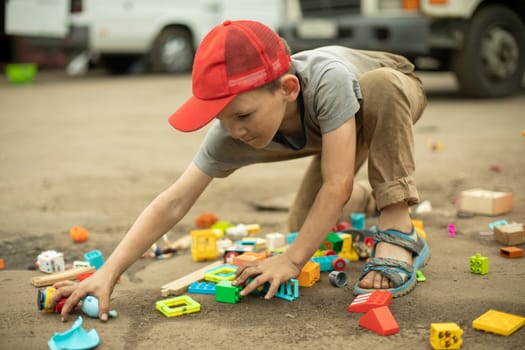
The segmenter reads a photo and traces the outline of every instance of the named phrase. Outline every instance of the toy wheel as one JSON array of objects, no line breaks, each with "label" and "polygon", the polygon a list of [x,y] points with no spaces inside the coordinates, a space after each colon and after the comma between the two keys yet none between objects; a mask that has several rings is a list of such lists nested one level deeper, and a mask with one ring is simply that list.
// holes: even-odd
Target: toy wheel
[{"label": "toy wheel", "polygon": [[340,257],[338,258],[337,258],[332,262],[332,266],[334,270],[339,271],[341,271],[345,269],[346,267],[346,263],[344,259]]},{"label": "toy wheel", "polygon": [[324,256],[331,256],[336,255],[336,252],[330,249],[329,249],[325,251]]},{"label": "toy wheel", "polygon": [[234,258],[240,255],[238,252],[226,252],[224,255],[224,263],[228,264],[232,264]]}]

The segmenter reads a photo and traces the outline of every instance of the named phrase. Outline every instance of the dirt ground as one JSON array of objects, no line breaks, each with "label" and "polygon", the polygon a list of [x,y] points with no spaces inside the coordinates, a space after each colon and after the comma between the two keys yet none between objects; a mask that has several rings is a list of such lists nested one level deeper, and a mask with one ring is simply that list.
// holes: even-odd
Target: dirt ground
[{"label": "dirt ground", "polygon": [[[216,302],[212,296],[192,295],[202,306],[201,312],[168,319],[155,310],[154,302],[161,299],[159,287],[204,266],[193,261],[187,251],[165,260],[144,259],[131,266],[113,293],[112,308],[119,312],[119,316],[105,324],[84,315],[84,329],[97,329],[101,342],[98,349],[228,349],[233,347],[326,349],[333,348],[376,349],[430,349],[429,330],[431,322],[456,322],[463,330],[463,349],[519,349],[525,344],[525,328],[507,337],[478,331],[472,328],[472,321],[490,309],[525,316],[525,259],[506,259],[499,256],[500,245],[493,237],[480,235],[495,220],[525,222],[525,138],[520,134],[525,128],[525,92],[513,98],[496,100],[469,100],[458,97],[453,79],[449,74],[421,73],[428,92],[429,104],[424,116],[415,128],[417,167],[416,175],[421,197],[431,203],[433,211],[416,216],[423,220],[432,253],[430,264],[423,270],[427,279],[408,296],[394,300],[390,308],[400,327],[399,334],[383,337],[359,327],[360,314],[350,314],[346,308],[353,298],[351,290],[364,262],[352,262],[347,269],[350,285],[341,289],[332,286],[325,273],[314,287],[300,289],[300,297],[294,302],[250,296],[233,305]],[[57,73],[43,73],[33,85],[14,86],[0,80],[0,165],[0,258],[5,259],[5,270],[0,272],[0,349],[47,349],[47,342],[54,333],[67,331],[81,312],[76,311],[65,325],[57,314],[43,314],[36,306],[37,289],[30,284],[31,277],[42,274],[32,268],[37,255],[44,250],[53,249],[63,252],[67,262],[81,259],[85,252],[98,248],[107,257],[140,212],[154,196],[175,180],[192,158],[206,130],[186,135],[169,127],[166,117],[191,94],[189,77],[151,76],[110,77],[97,73],[74,79]],[[308,159],[280,163],[278,168],[270,164],[254,166],[240,171],[227,179],[215,181],[185,219],[167,234],[173,240],[186,234],[193,228],[194,217],[203,212],[214,212],[222,219],[237,223],[260,223],[263,233],[286,232],[286,211],[257,211],[248,202],[267,200],[294,192]],[[513,211],[503,216],[458,218],[456,204],[460,191],[476,187],[514,192]],[[469,257],[477,253],[489,258],[489,272],[486,276],[469,273]],[[87,243],[75,244],[68,237],[69,228],[76,225],[86,227],[92,233]],[[458,234],[454,239],[447,236],[447,226],[451,222],[457,226]],[[442,145],[442,151],[437,151],[430,145]],[[357,178],[367,178],[363,171]]]}]

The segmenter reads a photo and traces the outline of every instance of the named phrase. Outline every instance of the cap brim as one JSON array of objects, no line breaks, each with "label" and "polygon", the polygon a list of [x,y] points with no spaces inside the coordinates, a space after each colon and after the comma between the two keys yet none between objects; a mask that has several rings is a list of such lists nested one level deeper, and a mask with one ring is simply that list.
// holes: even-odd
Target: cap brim
[{"label": "cap brim", "polygon": [[168,118],[170,124],[177,130],[185,132],[189,132],[197,130],[205,126],[219,114],[235,97],[234,95],[222,98],[210,100],[205,100],[199,99],[193,96],[188,100],[175,112]]}]

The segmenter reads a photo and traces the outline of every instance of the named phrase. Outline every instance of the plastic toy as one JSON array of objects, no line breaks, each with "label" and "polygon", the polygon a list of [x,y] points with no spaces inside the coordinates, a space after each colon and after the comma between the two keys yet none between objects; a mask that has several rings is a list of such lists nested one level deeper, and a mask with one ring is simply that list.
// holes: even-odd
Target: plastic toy
[{"label": "plastic toy", "polygon": [[233,265],[228,264],[224,264],[209,270],[205,272],[204,277],[206,281],[218,283],[222,281],[232,281],[235,277],[235,273],[238,267]]},{"label": "plastic toy", "polygon": [[369,310],[359,321],[359,325],[372,331],[383,336],[391,335],[399,332],[399,327],[388,306],[381,306]]},{"label": "plastic toy", "polygon": [[356,297],[348,307],[348,311],[354,313],[365,313],[374,308],[385,306],[389,306],[392,302],[392,295],[389,291],[385,290],[376,290],[376,291],[369,293],[362,294]]},{"label": "plastic toy", "polygon": [[92,349],[99,345],[100,340],[98,334],[94,328],[87,333],[82,327],[83,318],[80,315],[73,325],[72,328],[63,333],[55,333],[48,342],[49,350],[77,349]]},{"label": "plastic toy", "polygon": [[345,269],[348,261],[343,258],[342,258],[337,255],[332,255],[328,256],[312,257],[311,260],[320,264],[320,271],[323,272],[330,271],[334,270],[341,271]]},{"label": "plastic toy", "polygon": [[206,229],[204,230],[195,230],[191,231],[191,236],[192,240],[191,251],[192,259],[197,262],[202,261],[209,260],[213,260],[217,259],[217,236],[213,229]]},{"label": "plastic toy", "polygon": [[225,232],[228,228],[235,226],[231,223],[226,221],[218,221],[214,223],[210,228],[216,230],[221,230],[222,232],[223,237]]},{"label": "plastic toy", "polygon": [[350,261],[357,261],[361,258],[357,252],[354,248],[352,243],[353,239],[352,235],[348,233],[338,233],[339,237],[343,240],[341,250],[338,254],[341,257]]},{"label": "plastic toy", "polygon": [[520,316],[508,313],[497,311],[491,309],[476,319],[472,323],[472,327],[476,329],[501,335],[505,336],[509,336],[520,328],[525,324],[525,317]]},{"label": "plastic toy", "polygon": [[303,267],[300,274],[297,279],[300,287],[310,287],[314,285],[320,278],[320,264],[316,262],[309,260]]},{"label": "plastic toy", "polygon": [[459,349],[463,343],[462,338],[463,330],[455,323],[432,323],[430,327],[430,344],[434,350],[442,349]]},{"label": "plastic toy", "polygon": [[195,220],[195,226],[202,229],[206,229],[211,227],[214,224],[219,221],[219,219],[215,214],[211,213],[203,213],[198,216]]},{"label": "plastic toy", "polygon": [[191,293],[196,294],[200,294],[215,295],[216,293],[216,283],[210,282],[202,282],[196,281],[191,284],[188,288],[188,292]]},{"label": "plastic toy", "polygon": [[343,231],[347,229],[351,229],[352,227],[350,223],[346,221],[340,221],[334,226],[332,230],[337,233]]},{"label": "plastic toy", "polygon": [[236,256],[238,256],[246,252],[253,252],[254,248],[255,247],[250,245],[246,246],[240,246],[236,245],[236,246],[226,248],[224,253],[224,257],[223,260],[225,264],[231,264]]},{"label": "plastic toy", "polygon": [[513,245],[517,245],[521,244],[525,242],[524,228],[521,223],[510,223],[512,224],[499,225],[494,228],[494,236],[496,240],[500,243],[504,245],[512,246]]},{"label": "plastic toy", "polygon": [[260,226],[257,224],[252,224],[246,225],[242,224],[238,224],[238,225],[230,227],[225,230],[225,235],[230,238],[234,240],[242,239],[244,237],[255,234],[260,233]]},{"label": "plastic toy", "polygon": [[365,229],[365,218],[366,218],[364,213],[351,213],[351,225],[353,229],[361,230]]},{"label": "plastic toy", "polygon": [[94,250],[84,254],[84,259],[89,262],[90,266],[94,267],[98,270],[103,264],[104,263],[104,259],[102,253],[98,250]]},{"label": "plastic toy", "polygon": [[60,313],[67,298],[63,298],[56,304],[54,308],[49,308],[49,304],[53,295],[56,290],[54,287],[49,287],[45,288],[38,289],[37,300],[37,305],[40,310],[45,310],[46,313]]},{"label": "plastic toy", "polygon": [[416,277],[418,282],[422,282],[426,281],[426,278],[421,270],[417,270],[416,273]]},{"label": "plastic toy", "polygon": [[478,252],[475,256],[471,256],[470,259],[470,271],[471,273],[483,275],[488,273],[488,257],[483,257]]},{"label": "plastic toy", "polygon": [[87,229],[77,226],[75,226],[70,229],[69,234],[70,238],[76,243],[81,243],[87,241],[89,237],[89,233]]},{"label": "plastic toy", "polygon": [[3,258],[0,258],[0,270],[3,270],[5,267],[5,263]]},{"label": "plastic toy", "polygon": [[296,300],[299,296],[299,291],[298,293],[299,285],[298,280],[294,279],[291,279],[281,284],[275,294],[275,298],[276,297],[289,301],[293,301]]},{"label": "plastic toy", "polygon": [[218,302],[234,304],[241,300],[240,292],[243,288],[240,286],[233,286],[231,281],[225,281],[227,280],[219,282],[216,286],[216,301]]},{"label": "plastic toy", "polygon": [[[84,313],[89,316],[93,318],[98,318],[99,316],[99,304],[98,300],[99,299],[94,296],[87,296],[82,300],[82,304],[81,308]],[[114,310],[110,310],[109,313],[108,313],[110,317],[117,317],[118,313]]]},{"label": "plastic toy", "polygon": [[507,220],[503,219],[504,220],[500,220],[492,222],[488,224],[491,231],[493,231],[497,226],[504,225],[508,224]]},{"label": "plastic toy", "polygon": [[338,235],[332,232],[326,236],[326,237],[320,248],[322,250],[332,250],[336,252],[336,253],[341,251],[343,242],[342,238]]},{"label": "plastic toy", "polygon": [[265,236],[267,244],[268,249],[278,249],[283,247],[287,244],[286,242],[286,238],[284,234],[277,232],[273,232],[275,233],[270,233]]},{"label": "plastic toy", "polygon": [[295,240],[298,235],[298,232],[294,232],[292,233],[288,233],[287,236],[286,235],[288,245],[292,244],[294,240]]},{"label": "plastic toy", "polygon": [[333,285],[340,288],[344,287],[347,285],[348,279],[346,272],[342,271],[334,271],[336,270],[329,272],[329,279],[332,285]]},{"label": "plastic toy", "polygon": [[455,237],[456,235],[456,226],[453,224],[449,224],[447,228],[448,228],[448,236],[451,237]]},{"label": "plastic toy", "polygon": [[523,250],[522,248],[514,247],[504,247],[500,249],[500,256],[507,258],[518,258],[523,256]]},{"label": "plastic toy", "polygon": [[265,260],[268,256],[264,253],[250,252],[246,252],[234,258],[233,257],[232,265],[239,266],[247,262],[258,261]]},{"label": "plastic toy", "polygon": [[60,253],[54,250],[49,250],[43,252],[38,255],[37,260],[37,264],[40,271],[47,273],[61,272],[65,271],[65,265],[63,255],[63,253]]},{"label": "plastic toy", "polygon": [[182,315],[198,312],[201,310],[201,305],[196,301],[189,296],[185,295],[179,296],[157,301],[155,305],[157,310],[167,317],[181,316]]}]

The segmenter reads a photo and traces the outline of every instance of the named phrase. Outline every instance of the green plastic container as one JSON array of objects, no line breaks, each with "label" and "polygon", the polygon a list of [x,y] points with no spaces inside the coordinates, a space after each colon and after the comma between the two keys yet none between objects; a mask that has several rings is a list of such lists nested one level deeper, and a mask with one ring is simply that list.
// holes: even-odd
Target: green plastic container
[{"label": "green plastic container", "polygon": [[30,83],[34,81],[37,71],[37,65],[32,63],[23,63],[19,64],[6,64],[6,74],[8,81],[14,84],[19,84]]}]

